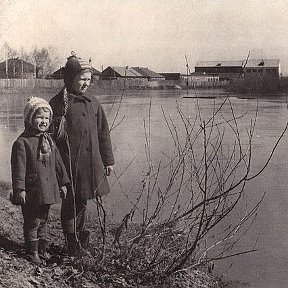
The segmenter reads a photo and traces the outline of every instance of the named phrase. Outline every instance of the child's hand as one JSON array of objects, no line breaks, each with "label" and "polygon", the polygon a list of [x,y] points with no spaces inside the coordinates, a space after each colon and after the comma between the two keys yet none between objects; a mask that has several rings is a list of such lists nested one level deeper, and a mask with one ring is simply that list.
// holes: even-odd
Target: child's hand
[{"label": "child's hand", "polygon": [[12,194],[11,200],[12,204],[17,205],[22,205],[26,204],[26,192],[25,190],[21,190],[19,191],[15,191],[14,198]]},{"label": "child's hand", "polygon": [[110,176],[114,169],[112,165],[110,166],[105,167],[105,172],[106,176]]},{"label": "child's hand", "polygon": [[67,195],[67,188],[68,187],[64,186],[62,187],[61,187],[60,191],[60,195],[61,199],[65,199]]},{"label": "child's hand", "polygon": [[22,190],[24,191],[22,191],[18,193],[18,197],[20,204],[26,204],[26,191]]}]

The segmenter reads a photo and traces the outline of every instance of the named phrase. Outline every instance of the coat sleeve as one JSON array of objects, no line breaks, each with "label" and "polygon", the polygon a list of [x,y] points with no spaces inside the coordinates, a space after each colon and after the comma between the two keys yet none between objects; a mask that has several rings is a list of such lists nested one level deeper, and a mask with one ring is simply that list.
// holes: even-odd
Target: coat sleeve
[{"label": "coat sleeve", "polygon": [[112,147],[109,128],[107,119],[103,108],[99,102],[97,114],[98,120],[97,118],[98,128],[98,135],[99,147],[102,160],[105,167],[115,164]]},{"label": "coat sleeve", "polygon": [[11,159],[12,182],[13,191],[20,189],[21,190],[25,190],[25,183],[26,167],[26,163],[27,159],[25,145],[23,141],[18,140],[13,144],[12,148]]},{"label": "coat sleeve", "polygon": [[55,155],[56,169],[57,181],[58,179],[58,184],[60,188],[70,183],[70,180],[67,172],[60,154],[58,149],[55,145],[54,150],[55,148]]}]

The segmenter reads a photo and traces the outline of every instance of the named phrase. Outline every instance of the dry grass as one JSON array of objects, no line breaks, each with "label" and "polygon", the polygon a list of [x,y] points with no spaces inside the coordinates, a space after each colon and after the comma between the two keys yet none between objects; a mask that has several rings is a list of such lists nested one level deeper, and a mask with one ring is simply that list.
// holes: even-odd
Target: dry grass
[{"label": "dry grass", "polygon": [[120,263],[117,249],[113,243],[114,233],[113,224],[108,225],[109,229],[104,261],[99,261],[101,247],[99,235],[100,231],[94,225],[93,229],[92,240],[89,251],[84,252],[81,258],[80,258],[71,265],[62,265],[60,261],[61,250],[64,242],[59,219],[59,209],[52,209],[50,217],[50,226],[49,231],[51,260],[40,267],[35,267],[25,260],[22,235],[22,218],[20,207],[14,206],[9,202],[6,196],[8,191],[11,187],[10,183],[1,183],[0,185],[0,198],[1,204],[0,215],[1,219],[0,234],[0,281],[1,287],[55,287],[59,288],[76,287],[107,287],[111,288],[118,287],[139,287],[143,288],[152,287],[161,287],[182,288],[187,287],[196,288],[200,287],[207,288],[220,288],[222,284],[215,280],[205,269],[189,270],[185,272],[179,272],[167,278],[163,278],[160,270],[158,274],[137,275],[137,273],[131,273],[132,269],[129,270],[129,265],[133,266],[141,265],[141,257],[143,257],[144,246],[139,245],[139,255],[134,255],[131,259],[131,263]]}]

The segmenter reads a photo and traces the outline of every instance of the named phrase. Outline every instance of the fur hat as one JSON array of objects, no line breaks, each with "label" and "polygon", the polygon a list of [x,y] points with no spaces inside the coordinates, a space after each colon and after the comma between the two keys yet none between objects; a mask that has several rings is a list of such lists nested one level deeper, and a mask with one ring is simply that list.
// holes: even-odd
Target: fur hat
[{"label": "fur hat", "polygon": [[67,62],[64,68],[64,74],[63,76],[65,85],[68,89],[69,91],[71,88],[71,86],[75,78],[79,72],[85,70],[89,70],[91,73],[91,65],[86,61],[76,56],[76,55],[72,50],[71,54],[73,55],[67,58]]},{"label": "fur hat", "polygon": [[30,124],[28,125],[32,126],[32,121],[34,113],[40,108],[45,108],[49,109],[50,113],[50,119],[52,118],[53,112],[51,107],[48,102],[44,99],[36,97],[30,97],[27,99],[27,103],[24,109],[24,121],[25,125]]}]

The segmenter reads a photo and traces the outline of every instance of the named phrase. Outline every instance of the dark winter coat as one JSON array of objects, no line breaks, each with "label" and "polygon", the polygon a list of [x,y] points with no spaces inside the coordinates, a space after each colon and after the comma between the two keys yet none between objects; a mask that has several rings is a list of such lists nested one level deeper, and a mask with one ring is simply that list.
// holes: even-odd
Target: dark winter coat
[{"label": "dark winter coat", "polygon": [[43,162],[38,159],[38,153],[40,136],[34,132],[25,130],[14,143],[12,147],[11,161],[12,179],[13,191],[20,190],[26,190],[26,201],[30,203],[38,205],[47,204],[52,204],[60,202],[60,188],[70,182],[69,178],[58,150],[55,144],[50,155],[49,161],[44,166]]},{"label": "dark winter coat", "polygon": [[90,199],[107,194],[110,190],[105,173],[104,167],[114,164],[114,160],[108,124],[103,108],[96,98],[83,96],[77,96],[68,92],[68,110],[65,115],[65,105],[63,95],[63,90],[57,95],[51,99],[50,104],[53,110],[53,119],[51,128],[56,137],[56,143],[68,172],[72,172],[74,187],[76,198],[83,200]]}]

